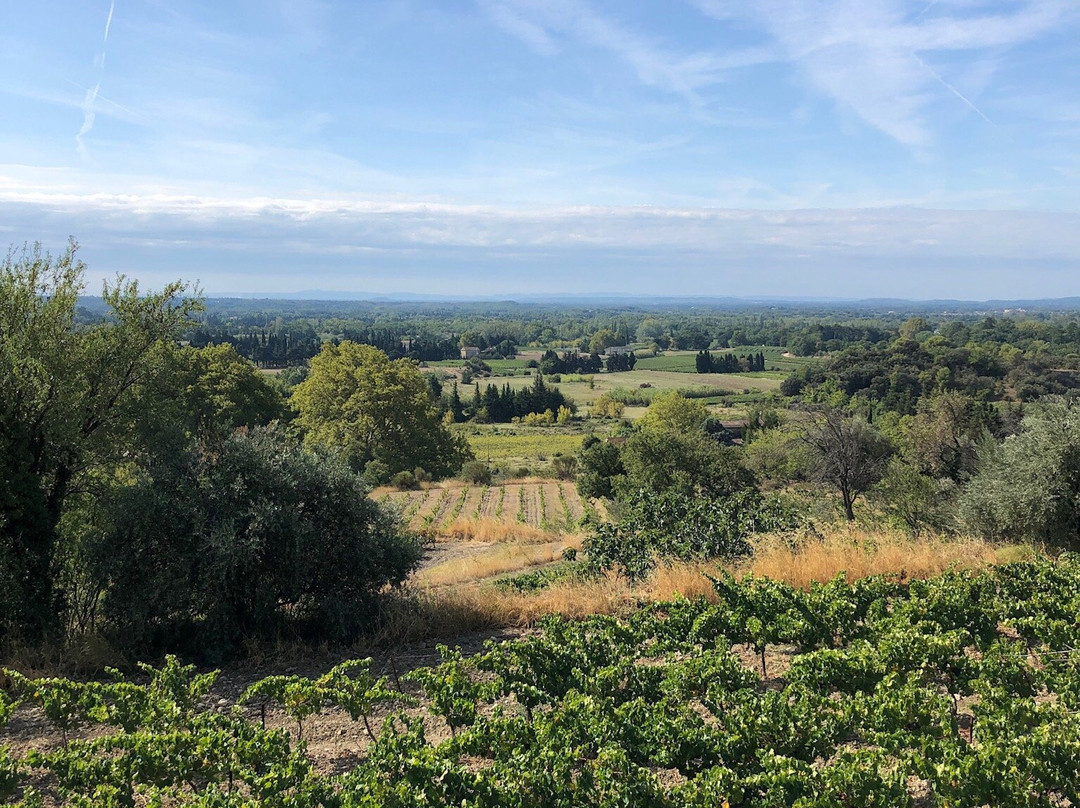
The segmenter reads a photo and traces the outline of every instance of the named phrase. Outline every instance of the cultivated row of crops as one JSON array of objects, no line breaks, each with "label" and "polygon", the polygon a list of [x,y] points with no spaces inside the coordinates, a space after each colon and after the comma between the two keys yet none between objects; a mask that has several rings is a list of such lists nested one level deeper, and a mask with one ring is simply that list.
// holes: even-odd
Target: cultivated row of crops
[{"label": "cultivated row of crops", "polygon": [[386,501],[399,508],[412,529],[437,533],[460,520],[478,521],[483,520],[521,524],[552,531],[570,530],[577,525],[588,507],[571,482],[553,481],[496,485],[470,485],[388,493],[384,495]]},{"label": "cultivated row of crops", "polygon": [[[318,678],[276,677],[254,684],[232,711],[201,709],[211,680],[171,662],[142,685],[119,681],[105,685],[15,678],[12,698],[39,709],[66,734],[86,723],[103,727],[102,735],[23,756],[3,755],[0,782],[7,796],[32,806],[43,792],[68,805],[327,806],[497,806],[513,808],[564,806],[1040,806],[1080,804],[1080,560],[1008,564],[974,575],[953,573],[904,585],[883,576],[846,583],[841,577],[803,592],[766,579],[717,579],[718,602],[681,600],[647,607],[626,618],[549,619],[535,635],[489,645],[473,658],[443,647],[441,664],[415,670],[395,681],[373,678],[366,662],[347,663]],[[310,716],[327,709],[344,710],[369,743],[345,772],[317,772],[299,735]],[[280,705],[296,722],[294,731],[264,728],[265,702]],[[451,734],[436,743],[428,738],[446,726]],[[8,700],[3,713],[9,717],[20,702]]]}]

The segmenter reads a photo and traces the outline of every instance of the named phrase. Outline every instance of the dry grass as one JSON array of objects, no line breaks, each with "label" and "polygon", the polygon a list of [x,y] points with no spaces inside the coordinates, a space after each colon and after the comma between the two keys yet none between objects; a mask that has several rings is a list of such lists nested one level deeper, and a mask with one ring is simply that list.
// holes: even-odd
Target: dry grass
[{"label": "dry grass", "polygon": [[552,533],[530,525],[520,523],[500,521],[493,519],[484,519],[474,520],[460,517],[450,525],[440,528],[434,539],[439,542],[450,541],[469,541],[485,543],[510,543],[533,544],[553,541]]},{"label": "dry grass", "polygon": [[824,534],[810,535],[794,540],[789,537],[765,536],[756,543],[753,556],[738,568],[738,572],[750,572],[757,576],[765,576],[804,588],[812,581],[827,581],[844,571],[848,581],[872,575],[895,574],[901,580],[930,577],[951,568],[979,569],[998,561],[998,551],[991,545],[979,539],[949,539],[927,536],[914,538],[898,532],[868,531],[842,527],[830,529]]},{"label": "dry grass", "polygon": [[[444,574],[453,586],[415,588],[392,606],[379,640],[387,644],[436,637],[450,637],[493,628],[529,629],[544,615],[556,614],[575,619],[593,614],[624,614],[646,602],[669,600],[676,596],[716,598],[707,574],[716,574],[720,565],[676,563],[659,567],[648,580],[633,587],[612,573],[596,580],[563,580],[535,592],[497,591],[476,579],[490,576],[492,567],[480,568],[484,576],[469,577],[467,567],[448,568]],[[1016,557],[1017,547],[996,548],[980,540],[927,537],[912,538],[903,534],[838,528],[821,535],[809,535],[793,541],[791,537],[769,536],[758,541],[753,558],[726,567],[736,575],[768,576],[804,588],[812,581],[827,581],[843,570],[849,580],[876,574],[895,574],[902,580],[934,576],[951,568],[978,569]],[[534,546],[542,560],[549,547],[561,551],[562,542]]]},{"label": "dry grass", "polygon": [[477,582],[496,576],[554,562],[560,558],[565,547],[574,543],[564,540],[540,544],[513,545],[507,544],[496,545],[479,553],[451,559],[423,570],[416,575],[415,581],[418,586],[436,587],[469,582]]}]

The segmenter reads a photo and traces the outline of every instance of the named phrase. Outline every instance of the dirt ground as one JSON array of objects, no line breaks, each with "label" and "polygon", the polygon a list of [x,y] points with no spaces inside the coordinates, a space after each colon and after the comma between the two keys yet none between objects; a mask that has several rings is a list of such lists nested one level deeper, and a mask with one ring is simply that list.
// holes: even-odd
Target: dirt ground
[{"label": "dirt ground", "polygon": [[[412,669],[439,664],[436,640],[402,645],[395,649],[348,653],[318,654],[267,664],[239,663],[222,669],[212,689],[201,706],[205,709],[225,711],[233,709],[244,690],[254,682],[271,675],[298,675],[315,678],[346,659],[368,656],[373,657],[372,672],[378,676],[386,675],[397,688],[416,697],[423,695],[416,685],[400,680]],[[307,755],[321,772],[330,774],[348,771],[361,758],[370,740],[362,721],[355,722],[339,708],[327,708],[304,722],[301,736],[307,747]],[[6,726],[0,729],[0,743],[8,746],[14,755],[21,755],[32,749],[46,750],[58,747],[64,742],[61,734],[53,728],[40,709],[19,709]],[[457,637],[452,644],[468,656],[481,652],[487,640],[501,641],[525,635],[524,630],[502,630]],[[781,688],[783,676],[795,651],[787,647],[770,647],[766,652],[767,688]],[[437,743],[449,737],[449,729],[441,718],[430,716],[422,705],[406,709],[411,716],[424,718],[427,740]],[[285,728],[295,740],[299,736],[297,724],[280,709],[272,706],[266,709],[266,726],[273,728]],[[750,648],[736,645],[733,649],[747,667],[761,674],[761,657]],[[381,705],[374,713],[370,723],[377,733],[387,715],[397,711],[399,706]],[[101,728],[89,727],[70,732],[69,739],[87,739],[102,734]],[[243,708],[251,722],[261,721],[260,710],[256,705]]]}]

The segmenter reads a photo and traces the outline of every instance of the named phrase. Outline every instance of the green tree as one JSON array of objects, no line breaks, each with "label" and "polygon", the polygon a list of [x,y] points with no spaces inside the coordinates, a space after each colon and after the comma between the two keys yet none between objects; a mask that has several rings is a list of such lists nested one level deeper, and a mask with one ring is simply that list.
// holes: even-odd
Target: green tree
[{"label": "green tree", "polygon": [[618,344],[618,338],[613,330],[605,328],[598,331],[593,334],[589,341],[589,352],[592,354],[603,354],[606,349]]},{"label": "green tree", "polygon": [[371,346],[344,341],[339,344],[326,344],[318,356],[312,358],[309,377],[295,389],[291,401],[298,413],[297,421],[307,445],[341,451],[355,469],[362,470],[370,463],[380,464],[391,474],[421,466],[437,478],[453,475],[472,455],[464,439],[451,434],[443,424],[421,373],[411,361],[406,359],[391,361],[385,353]]},{"label": "green tree", "polygon": [[158,375],[157,384],[146,391],[145,403],[148,409],[166,410],[165,417],[174,426],[182,427],[189,436],[206,439],[212,435],[219,437],[237,428],[266,425],[284,415],[284,403],[279,392],[251,362],[238,354],[232,345],[220,344],[197,349],[188,347],[170,349],[163,358],[166,368]]},{"label": "green tree", "polygon": [[884,498],[886,510],[899,519],[912,534],[917,535],[927,528],[943,528],[948,520],[949,503],[955,499],[957,485],[949,478],[935,479],[920,472],[919,468],[899,457],[894,456],[889,461],[878,487]]},{"label": "green tree", "polygon": [[621,461],[619,447],[610,442],[591,436],[584,440],[577,456],[577,470],[576,487],[583,498],[615,498],[615,486],[619,480],[625,477],[625,470]]},{"label": "green tree", "polygon": [[969,531],[992,538],[1033,539],[1075,549],[1080,546],[1080,405],[1075,400],[1047,397],[1032,405],[1021,422],[1021,432],[1007,438],[1000,444],[987,437],[979,447],[977,470],[960,498],[958,506],[962,524]]},{"label": "green tree", "polygon": [[682,432],[694,432],[702,429],[710,414],[705,404],[699,399],[688,399],[676,390],[667,390],[656,395],[652,400],[646,412],[637,422],[638,428],[653,431]]},{"label": "green tree", "polygon": [[77,245],[73,242],[55,259],[37,245],[10,252],[0,265],[0,422],[4,489],[0,494],[0,524],[8,569],[15,589],[9,594],[20,603],[16,629],[30,636],[40,636],[57,626],[58,605],[53,597],[58,528],[71,493],[84,488],[91,471],[100,472],[131,456],[141,394],[163,368],[161,356],[169,341],[200,303],[183,297],[184,284],[170,283],[162,292],[143,295],[136,282],[120,278],[103,288],[108,316],[85,326],[76,320],[77,299],[83,288],[84,264],[76,258]]},{"label": "green tree", "polygon": [[705,432],[711,414],[700,400],[686,398],[675,391],[667,391],[654,398],[645,415],[638,420],[620,452],[620,459],[627,477],[617,484],[617,493],[624,497],[643,487],[659,493],[674,488],[687,494],[703,494],[711,496],[727,496],[756,485],[753,475],[742,465],[738,451]]}]

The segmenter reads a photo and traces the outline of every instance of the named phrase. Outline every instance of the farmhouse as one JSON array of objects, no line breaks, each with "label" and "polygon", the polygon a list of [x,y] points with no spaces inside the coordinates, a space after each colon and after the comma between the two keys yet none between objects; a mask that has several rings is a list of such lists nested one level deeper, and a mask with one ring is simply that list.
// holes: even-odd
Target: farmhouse
[{"label": "farmhouse", "polygon": [[478,357],[481,352],[479,347],[471,346],[463,347],[462,346],[460,354],[462,359],[466,360]]},{"label": "farmhouse", "polygon": [[624,355],[632,353],[633,349],[629,346],[612,346],[605,349],[605,355],[609,356],[618,355]]}]

